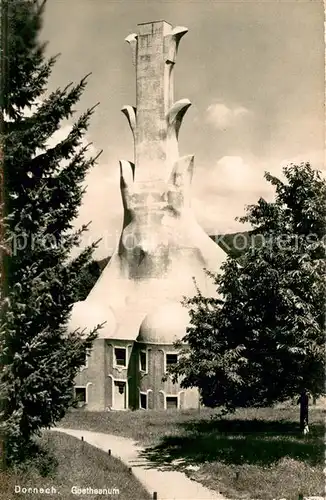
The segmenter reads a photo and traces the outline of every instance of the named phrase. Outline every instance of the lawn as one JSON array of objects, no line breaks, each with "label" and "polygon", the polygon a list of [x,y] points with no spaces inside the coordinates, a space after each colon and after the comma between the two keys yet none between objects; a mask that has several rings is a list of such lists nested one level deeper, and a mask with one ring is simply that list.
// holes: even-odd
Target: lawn
[{"label": "lawn", "polygon": [[[117,459],[94,447],[71,436],[54,432],[47,432],[41,439],[42,446],[48,453],[48,458],[34,459],[23,468],[12,471],[0,472],[1,491],[0,496],[1,500],[25,499],[38,500],[43,497],[54,499],[63,498],[64,500],[81,499],[93,500],[101,498],[108,498],[120,500],[150,500],[150,496],[130,472],[128,468]],[[49,488],[50,493],[41,491],[32,493],[15,493],[15,485],[24,488]],[[75,494],[71,492],[72,487],[81,488],[92,488],[93,491],[83,492]],[[95,493],[102,488],[102,493]],[[107,493],[103,494],[104,489],[107,489]]]},{"label": "lawn", "polygon": [[183,470],[192,478],[211,488],[219,491],[232,500],[271,500],[275,499],[298,500],[299,492],[306,496],[324,496],[324,434],[325,410],[312,407],[310,411],[310,432],[306,437],[300,434],[298,420],[298,407],[288,406],[283,408],[272,408],[239,410],[234,414],[222,419],[215,418],[216,413],[212,410],[165,411],[103,412],[99,413],[91,412],[73,411],[61,422],[59,426],[98,431],[130,437],[139,442],[145,447],[144,455],[160,468],[172,468],[176,470]]}]

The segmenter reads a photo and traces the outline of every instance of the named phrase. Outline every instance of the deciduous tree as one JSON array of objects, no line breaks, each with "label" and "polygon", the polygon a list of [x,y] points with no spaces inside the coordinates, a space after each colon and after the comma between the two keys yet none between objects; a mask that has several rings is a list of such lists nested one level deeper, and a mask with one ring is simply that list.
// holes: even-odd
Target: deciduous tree
[{"label": "deciduous tree", "polygon": [[[275,187],[275,201],[269,203],[260,198],[257,204],[247,207],[246,215],[239,220],[252,224],[254,233],[261,236],[259,245],[250,247],[239,259],[228,258],[219,273],[210,276],[215,282],[219,298],[205,298],[199,292],[184,302],[190,309],[191,322],[184,340],[187,344],[182,350],[179,362],[172,371],[174,377],[182,377],[182,387],[199,387],[203,404],[212,407],[222,407],[230,411],[238,407],[267,406],[299,395],[302,403],[307,392],[317,397],[325,393],[325,256],[326,184],[320,173],[306,163],[299,165],[290,165],[284,168],[284,181],[266,173],[264,178]],[[308,414],[302,410],[301,425],[302,430],[308,423]]]}]

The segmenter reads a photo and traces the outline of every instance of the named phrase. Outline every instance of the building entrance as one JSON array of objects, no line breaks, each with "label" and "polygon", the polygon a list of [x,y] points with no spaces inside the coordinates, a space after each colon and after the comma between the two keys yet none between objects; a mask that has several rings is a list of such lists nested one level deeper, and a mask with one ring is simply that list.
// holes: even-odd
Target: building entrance
[{"label": "building entrance", "polygon": [[127,408],[126,391],[126,382],[120,381],[114,381],[113,406],[115,410],[124,410]]}]

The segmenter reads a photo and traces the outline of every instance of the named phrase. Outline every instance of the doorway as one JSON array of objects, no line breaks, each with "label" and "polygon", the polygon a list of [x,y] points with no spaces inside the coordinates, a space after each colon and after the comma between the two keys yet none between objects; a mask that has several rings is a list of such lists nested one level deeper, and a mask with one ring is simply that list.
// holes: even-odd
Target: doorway
[{"label": "doorway", "polygon": [[126,382],[124,381],[114,381],[114,386],[113,384],[114,392],[113,397],[114,409],[117,410],[125,410],[127,407],[126,386]]}]

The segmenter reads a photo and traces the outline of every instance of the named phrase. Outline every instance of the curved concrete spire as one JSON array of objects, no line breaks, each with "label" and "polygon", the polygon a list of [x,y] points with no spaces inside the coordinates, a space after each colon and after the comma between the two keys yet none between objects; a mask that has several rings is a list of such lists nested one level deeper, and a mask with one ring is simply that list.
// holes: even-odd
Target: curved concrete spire
[{"label": "curved concrete spire", "polygon": [[121,194],[124,210],[128,210],[131,204],[131,198],[133,193],[133,189],[134,173],[135,166],[132,162],[124,160],[120,160],[119,165],[120,163],[120,186]]},{"label": "curved concrete spire", "polygon": [[168,112],[166,116],[168,127],[168,135],[175,134],[177,140],[178,138],[179,130],[184,116],[186,112],[191,105],[190,99],[185,98],[177,101],[171,107]]},{"label": "curved concrete spire", "polygon": [[130,45],[132,52],[132,61],[134,65],[136,65],[137,51],[137,40],[138,36],[136,33],[132,33],[125,38],[125,41]]},{"label": "curved concrete spire", "polygon": [[[134,136],[135,148],[134,163],[120,160],[120,186],[124,212],[123,224],[119,242],[109,262],[85,302],[100,305],[99,311],[108,310],[108,318],[114,315],[116,325],[108,320],[109,329],[104,332],[108,339],[112,334],[109,330],[114,330],[114,338],[135,340],[145,316],[167,303],[178,303],[186,296],[190,297],[197,294],[193,279],[204,296],[215,296],[216,288],[207,276],[204,267],[213,272],[218,270],[225,258],[224,252],[208,236],[197,223],[190,207],[190,190],[194,164],[194,155],[178,156],[178,135],[183,118],[191,103],[187,98],[173,102],[173,70],[179,43],[187,28],[179,27],[174,28],[163,20],[139,25],[139,33],[131,35],[125,39],[131,45],[136,66],[136,107],[125,106],[121,109],[127,118]],[[162,327],[162,338],[169,333]],[[102,321],[101,313],[98,318]]]},{"label": "curved concrete spire", "polygon": [[178,137],[180,128],[185,114],[188,109],[191,105],[191,102],[187,99],[181,99],[173,104],[168,111],[166,117],[167,136],[166,157],[167,165],[168,163],[170,169],[177,160],[179,156],[178,145]]},{"label": "curved concrete spire", "polygon": [[135,139],[136,128],[137,124],[136,117],[136,107],[131,106],[129,105],[125,105],[121,110],[122,113],[127,117],[129,125],[133,134],[133,135]]},{"label": "curved concrete spire", "polygon": [[169,181],[168,200],[169,205],[174,209],[176,213],[180,213],[185,208],[190,207],[190,192],[194,166],[194,155],[187,155],[178,159],[173,166]]},{"label": "curved concrete spire", "polygon": [[188,184],[190,187],[192,180],[194,168],[194,155],[187,155],[180,158],[174,163],[170,178],[170,183],[177,187],[181,189],[184,186]]},{"label": "curved concrete spire", "polygon": [[120,169],[120,178],[123,187],[127,187],[132,185],[134,178],[134,170],[135,166],[132,162],[125,160],[121,160],[119,161]]},{"label": "curved concrete spire", "polygon": [[171,33],[165,35],[166,53],[166,62],[169,63],[175,64],[179,44],[182,37],[188,32],[188,28],[180,26],[178,26],[172,29]]}]

